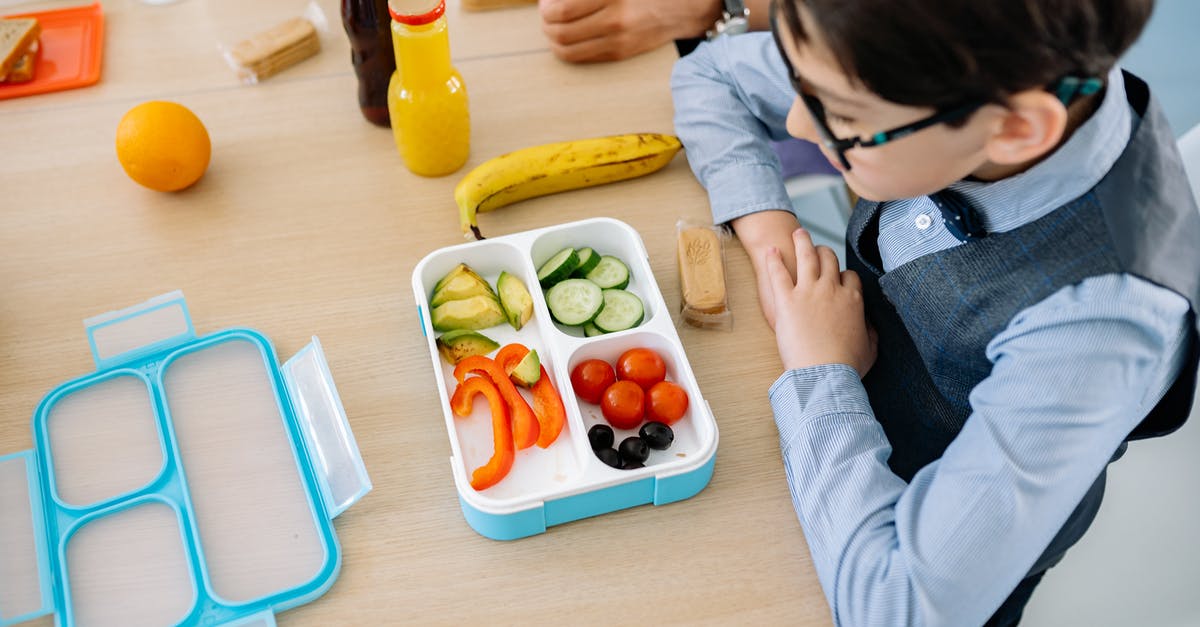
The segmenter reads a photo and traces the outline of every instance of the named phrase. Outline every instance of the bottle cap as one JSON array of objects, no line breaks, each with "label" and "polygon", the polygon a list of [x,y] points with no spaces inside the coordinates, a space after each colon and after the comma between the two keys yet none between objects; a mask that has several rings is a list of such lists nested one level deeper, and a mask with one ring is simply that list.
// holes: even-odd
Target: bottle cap
[{"label": "bottle cap", "polygon": [[445,0],[388,0],[388,10],[392,19],[403,24],[414,26],[429,24],[442,17],[445,11]]}]

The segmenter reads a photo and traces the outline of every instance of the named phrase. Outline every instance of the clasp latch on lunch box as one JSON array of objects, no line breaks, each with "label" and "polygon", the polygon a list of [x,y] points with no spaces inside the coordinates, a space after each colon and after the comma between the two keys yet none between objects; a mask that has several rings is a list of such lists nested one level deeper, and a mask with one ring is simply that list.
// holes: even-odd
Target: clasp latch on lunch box
[{"label": "clasp latch on lunch box", "polygon": [[318,338],[314,335],[311,342],[283,365],[282,373],[303,434],[313,468],[318,477],[329,519],[335,518],[369,492],[372,487]]},{"label": "clasp latch on lunch box", "polygon": [[84,322],[92,355],[99,371],[166,350],[194,339],[195,333],[182,291],[177,290],[153,298],[138,305],[88,318]]},{"label": "clasp latch on lunch box", "polygon": [[32,449],[0,457],[0,547],[4,548],[0,558],[4,563],[0,570],[0,627],[18,624],[50,613],[54,610],[43,512],[41,488],[36,463]]}]

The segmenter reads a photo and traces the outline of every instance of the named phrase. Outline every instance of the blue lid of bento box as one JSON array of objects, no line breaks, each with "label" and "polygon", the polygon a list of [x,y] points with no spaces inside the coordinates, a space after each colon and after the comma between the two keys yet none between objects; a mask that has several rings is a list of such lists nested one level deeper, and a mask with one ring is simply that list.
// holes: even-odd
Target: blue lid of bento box
[{"label": "blue lid of bento box", "polygon": [[314,599],[331,586],[340,568],[340,553],[331,520],[372,488],[317,339],[280,367],[271,343],[256,331],[236,328],[197,338],[181,292],[172,292],[133,307],[84,321],[97,371],[60,385],[43,399],[33,416],[34,449],[0,457],[0,616],[2,627],[54,612],[60,625],[192,624],[274,625],[274,613]]}]

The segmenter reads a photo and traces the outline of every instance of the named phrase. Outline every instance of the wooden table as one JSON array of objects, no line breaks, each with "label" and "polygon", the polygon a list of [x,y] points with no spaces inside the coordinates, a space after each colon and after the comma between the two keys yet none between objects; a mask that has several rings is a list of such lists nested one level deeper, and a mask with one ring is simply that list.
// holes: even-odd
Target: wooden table
[{"label": "wooden table", "polygon": [[[681,338],[722,434],[715,473],[708,487],[692,499],[662,507],[643,506],[552,528],[545,534],[513,542],[495,542],[477,535],[462,518],[448,462],[448,441],[410,286],[411,269],[430,250],[463,241],[451,192],[459,176],[423,179],[404,169],[389,132],[367,124],[358,113],[348,48],[333,0],[319,2],[332,23],[320,55],[257,86],[240,85],[217,53],[217,41],[232,41],[297,11],[302,1],[187,0],[165,7],[117,0],[105,2],[107,41],[102,81],[91,88],[0,102],[0,445],[0,455],[31,447],[30,418],[39,400],[57,384],[94,370],[80,320],[175,289],[184,291],[200,335],[236,325],[259,329],[285,357],[320,335],[375,491],[335,521],[344,559],[340,576],[323,598],[280,615],[281,624],[520,623],[828,624],[830,616],[790,503],[766,390],[781,370],[772,338],[759,313],[749,261],[735,242],[726,251],[736,328],[730,333],[682,328]],[[672,132],[672,105],[667,81],[675,53],[667,48],[620,64],[575,67],[558,62],[547,49],[534,7],[466,15],[452,1],[449,13],[454,59],[470,90],[473,132],[470,167],[513,148],[557,140],[638,131]],[[681,156],[661,173],[629,182],[529,201],[480,218],[486,234],[499,235],[602,214],[627,221],[643,235],[656,278],[670,307],[679,302],[674,230],[677,218],[709,219],[706,197]],[[113,153],[114,128],[126,109],[151,98],[183,102],[205,122],[213,142],[213,160],[204,178],[190,190],[168,195],[141,188],[125,176]],[[21,5],[19,11],[64,6],[59,2]]]}]

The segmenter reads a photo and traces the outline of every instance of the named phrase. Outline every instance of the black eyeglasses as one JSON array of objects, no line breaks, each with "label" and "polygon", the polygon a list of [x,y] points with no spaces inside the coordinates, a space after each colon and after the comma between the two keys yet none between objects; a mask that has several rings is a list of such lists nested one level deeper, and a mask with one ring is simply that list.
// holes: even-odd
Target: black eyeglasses
[{"label": "black eyeglasses", "polygon": [[851,166],[846,156],[847,151],[855,147],[870,147],[879,146],[901,138],[931,126],[964,118],[985,104],[983,101],[971,102],[939,111],[930,116],[909,124],[876,133],[866,139],[859,137],[845,139],[837,137],[829,126],[825,109],[820,100],[808,92],[803,82],[791,64],[781,41],[777,24],[777,5],[773,0],[769,9],[769,20],[773,37],[784,63],[793,88],[806,106],[814,122],[823,144],[828,150],[836,153],[841,164],[845,170],[849,171]]}]

